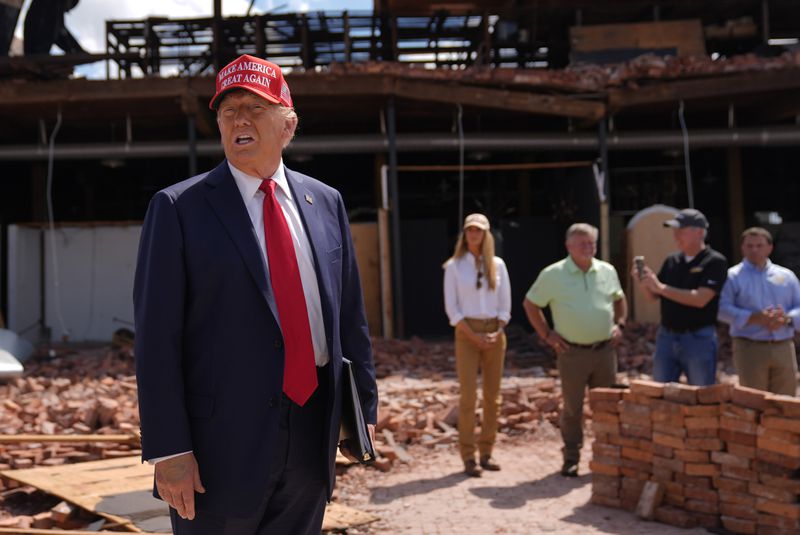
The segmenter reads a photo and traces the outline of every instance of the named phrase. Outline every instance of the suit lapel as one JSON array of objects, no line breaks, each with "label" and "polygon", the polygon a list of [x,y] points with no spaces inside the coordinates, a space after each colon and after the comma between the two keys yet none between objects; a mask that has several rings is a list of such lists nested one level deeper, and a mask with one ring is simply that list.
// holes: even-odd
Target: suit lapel
[{"label": "suit lapel", "polygon": [[206,197],[214,211],[239,251],[256,285],[266,301],[277,323],[278,320],[277,307],[270,286],[267,282],[267,273],[262,254],[259,250],[259,242],[242,200],[241,194],[229,169],[227,160],[225,160],[210,173],[205,182],[208,187]]}]

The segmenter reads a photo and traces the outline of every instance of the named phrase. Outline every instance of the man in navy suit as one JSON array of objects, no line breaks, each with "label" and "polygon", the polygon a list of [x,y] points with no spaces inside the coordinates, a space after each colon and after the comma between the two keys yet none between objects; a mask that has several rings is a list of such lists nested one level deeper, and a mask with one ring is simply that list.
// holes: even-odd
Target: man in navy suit
[{"label": "man in navy suit", "polygon": [[377,390],[357,266],[345,208],[340,193],[321,182],[285,168],[281,156],[298,126],[289,90],[278,65],[250,56],[242,56],[220,71],[210,106],[216,113],[226,159],[213,170],[159,191],[150,202],[142,233],[134,289],[137,373],[142,434],[143,460],[155,464],[155,495],[169,503],[174,533],[195,535],[302,534],[320,533],[325,506],[332,493],[341,414],[343,357],[351,360],[367,421],[376,422]]}]

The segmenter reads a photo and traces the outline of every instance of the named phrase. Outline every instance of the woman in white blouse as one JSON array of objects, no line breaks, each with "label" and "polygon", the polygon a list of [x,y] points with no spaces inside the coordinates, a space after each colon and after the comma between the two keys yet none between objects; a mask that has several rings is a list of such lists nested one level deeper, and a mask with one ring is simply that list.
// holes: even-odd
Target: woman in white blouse
[{"label": "woman in white blouse", "polygon": [[[497,431],[497,423],[501,401],[500,386],[507,343],[503,328],[510,320],[511,298],[510,283],[504,260],[495,256],[494,240],[490,230],[489,220],[482,213],[467,215],[452,257],[444,263],[444,288],[445,308],[451,325],[455,328],[455,345],[456,365],[460,388],[459,417],[458,423],[460,451],[467,475],[478,478],[483,470],[499,470],[500,466],[491,458]],[[479,463],[475,459],[475,410],[478,368],[483,373],[483,415],[478,443]]]}]

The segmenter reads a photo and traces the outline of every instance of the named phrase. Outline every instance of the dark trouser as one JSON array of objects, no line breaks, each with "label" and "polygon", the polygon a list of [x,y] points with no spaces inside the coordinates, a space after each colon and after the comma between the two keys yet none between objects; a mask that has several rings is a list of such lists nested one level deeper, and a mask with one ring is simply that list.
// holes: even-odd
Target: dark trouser
[{"label": "dark trouser", "polygon": [[560,418],[561,435],[564,442],[563,456],[566,462],[578,462],[580,458],[580,453],[583,443],[583,403],[586,388],[609,387],[615,382],[617,363],[616,351],[610,343],[598,349],[581,348],[572,346],[564,353],[557,356],[557,365],[562,384],[563,402],[563,408]]},{"label": "dark trouser", "polygon": [[284,395],[281,401],[281,419],[265,494],[260,508],[253,516],[246,518],[234,518],[198,510],[193,521],[181,519],[173,508],[169,509],[175,535],[316,535],[320,533],[327,499],[327,464],[323,447],[326,433],[324,427],[328,396],[328,368],[318,368],[319,386],[307,403],[302,408],[293,403]]},{"label": "dark trouser", "polygon": [[674,331],[662,325],[658,330],[653,365],[653,380],[664,383],[679,381],[682,372],[686,374],[689,385],[704,386],[715,384],[716,380],[717,348],[716,330],[714,326],[709,326],[690,331]]}]

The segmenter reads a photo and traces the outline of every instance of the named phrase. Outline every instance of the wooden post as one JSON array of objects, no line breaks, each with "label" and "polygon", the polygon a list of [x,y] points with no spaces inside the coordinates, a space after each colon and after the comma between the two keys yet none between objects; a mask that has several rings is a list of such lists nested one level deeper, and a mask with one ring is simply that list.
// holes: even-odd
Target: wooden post
[{"label": "wooden post", "polygon": [[729,210],[731,249],[731,264],[738,263],[741,259],[740,244],[740,237],[745,228],[744,215],[743,189],[741,149],[737,147],[731,147],[727,149],[728,169],[728,180]]},{"label": "wooden post", "polygon": [[378,213],[378,231],[379,241],[380,275],[382,334],[385,339],[389,339],[394,337],[394,324],[393,305],[392,282],[392,267],[390,247],[389,218],[389,211],[384,208],[379,208]]},{"label": "wooden post", "polygon": [[212,48],[212,62],[215,72],[219,72],[222,65],[221,57],[221,33],[222,11],[222,0],[214,0],[213,26],[212,31],[213,35]]},{"label": "wooden post", "polygon": [[257,57],[262,58],[262,59],[266,58],[266,50],[265,27],[264,17],[261,15],[255,16],[256,34],[256,49]]},{"label": "wooden post", "polygon": [[350,33],[350,24],[349,15],[346,10],[343,14],[343,34],[344,46],[345,62],[350,63],[352,59],[352,45]]}]

